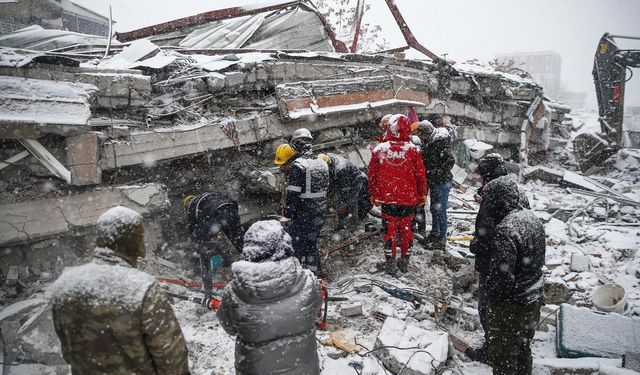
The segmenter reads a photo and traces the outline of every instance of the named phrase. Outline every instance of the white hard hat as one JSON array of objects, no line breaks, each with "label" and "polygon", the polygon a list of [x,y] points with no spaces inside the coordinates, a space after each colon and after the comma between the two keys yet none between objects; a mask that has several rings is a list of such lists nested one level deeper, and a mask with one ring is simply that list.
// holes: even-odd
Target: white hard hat
[{"label": "white hard hat", "polygon": [[299,139],[304,139],[313,140],[311,133],[308,129],[304,128],[300,128],[296,130],[295,130],[292,136],[292,140]]}]

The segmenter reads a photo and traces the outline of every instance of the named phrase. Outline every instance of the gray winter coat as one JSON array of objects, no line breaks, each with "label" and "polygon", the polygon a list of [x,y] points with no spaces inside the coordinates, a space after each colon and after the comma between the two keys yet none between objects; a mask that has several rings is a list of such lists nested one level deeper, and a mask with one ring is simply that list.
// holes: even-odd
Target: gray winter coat
[{"label": "gray winter coat", "polygon": [[228,334],[237,335],[235,354],[235,367],[238,374],[316,374],[320,373],[315,334],[315,317],[321,305],[321,296],[318,282],[310,271],[303,269],[296,258],[291,257],[280,261],[256,263],[240,261],[231,264],[234,278],[224,291],[221,306],[217,313],[221,325]]}]

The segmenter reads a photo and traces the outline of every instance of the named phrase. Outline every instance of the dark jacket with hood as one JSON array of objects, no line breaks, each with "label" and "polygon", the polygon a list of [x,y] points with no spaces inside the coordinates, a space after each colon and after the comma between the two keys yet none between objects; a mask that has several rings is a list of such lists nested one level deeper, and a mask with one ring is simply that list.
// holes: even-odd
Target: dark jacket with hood
[{"label": "dark jacket with hood", "polygon": [[483,193],[483,204],[488,215],[495,224],[495,228],[486,248],[486,252],[478,256],[484,258],[482,263],[486,269],[481,269],[480,276],[486,289],[488,303],[532,304],[538,301],[543,295],[544,283],[542,267],[544,267],[546,243],[544,228],[539,219],[529,210],[522,207],[521,195],[516,182],[508,176],[502,176],[486,184]]},{"label": "dark jacket with hood", "polygon": [[222,303],[217,313],[221,325],[228,334],[237,335],[235,353],[235,366],[238,374],[316,374],[320,373],[315,332],[315,317],[321,306],[321,300],[319,283],[311,272],[302,268],[299,262],[293,255],[290,236],[284,233],[280,224],[274,220],[255,223],[247,232],[242,256],[244,260],[232,263],[233,280],[227,285],[222,298]]},{"label": "dark jacket with hood", "polygon": [[245,374],[319,374],[319,368],[315,332],[315,316],[321,305],[319,285],[312,273],[302,268],[295,256],[275,262],[254,263],[243,261],[239,261],[232,264],[234,278],[225,291],[220,309],[217,314],[221,324],[227,333],[237,335],[235,354],[237,372]]},{"label": "dark jacket with hood", "polygon": [[451,170],[455,162],[451,149],[451,138],[446,128],[436,128],[431,134],[427,140],[423,140],[421,147],[422,151],[423,163],[427,170],[427,179],[430,184],[440,184],[445,182],[451,180],[453,176]]},{"label": "dark jacket with hood", "polygon": [[[490,243],[493,238],[496,224],[494,217],[486,204],[481,203],[476,219],[475,226],[475,235],[470,245],[470,251],[476,256],[475,267],[476,271],[482,274],[488,272],[488,257],[484,256]],[[490,182],[499,177],[506,176],[508,172],[503,158],[498,154],[489,154],[478,162],[477,173],[481,174],[484,179],[485,186]],[[523,208],[530,209],[530,205],[527,197],[524,192],[520,192],[520,203]],[[478,193],[482,199],[483,197],[484,186],[478,189]]]}]

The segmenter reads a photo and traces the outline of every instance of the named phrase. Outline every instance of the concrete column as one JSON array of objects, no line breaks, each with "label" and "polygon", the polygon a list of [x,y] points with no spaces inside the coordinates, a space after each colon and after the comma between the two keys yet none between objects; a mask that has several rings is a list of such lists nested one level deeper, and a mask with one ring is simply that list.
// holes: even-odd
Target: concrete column
[{"label": "concrete column", "polygon": [[94,132],[88,132],[82,134],[66,138],[66,144],[68,167],[71,172],[71,184],[77,186],[101,184],[101,170],[98,163],[99,151],[99,143],[98,134]]}]

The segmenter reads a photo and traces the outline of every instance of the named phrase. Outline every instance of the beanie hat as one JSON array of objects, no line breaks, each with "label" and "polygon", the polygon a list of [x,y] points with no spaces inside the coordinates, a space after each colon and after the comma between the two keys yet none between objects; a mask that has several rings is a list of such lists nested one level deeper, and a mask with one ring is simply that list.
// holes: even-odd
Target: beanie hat
[{"label": "beanie hat", "polygon": [[310,131],[308,129],[304,128],[298,128],[300,129],[295,130],[292,136],[292,140],[297,139],[304,139],[309,141],[307,142],[312,142],[313,138]]},{"label": "beanie hat", "polygon": [[277,261],[294,256],[294,252],[291,243],[291,238],[289,234],[285,232],[280,222],[275,220],[266,220],[254,223],[246,232],[244,238],[244,244],[242,252],[242,257],[244,261],[254,262]]},{"label": "beanie hat", "polygon": [[[416,127],[416,131],[421,132],[428,134],[432,133],[435,129],[435,128],[431,122],[427,120],[422,120],[424,121],[419,122],[417,126]],[[413,124],[412,127],[414,126]]]},{"label": "beanie hat", "polygon": [[105,247],[122,254],[130,256],[144,256],[144,230],[142,216],[134,210],[121,206],[117,206],[108,210],[99,217],[96,223],[97,232],[96,245],[99,247]]},{"label": "beanie hat", "polygon": [[494,179],[498,177],[503,176],[508,174],[506,163],[500,154],[496,153],[492,153],[487,155],[478,161],[478,165],[475,171],[482,176],[485,184]]}]

